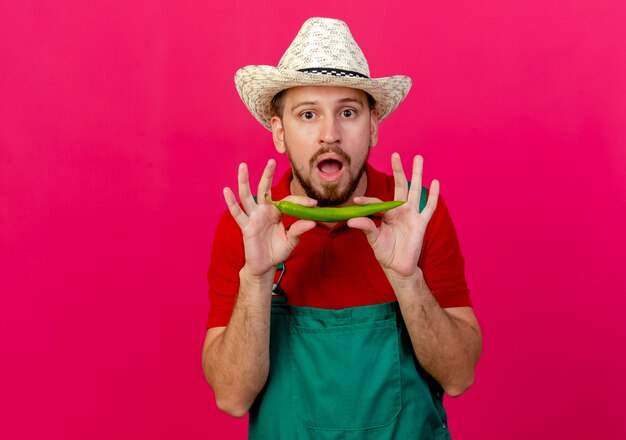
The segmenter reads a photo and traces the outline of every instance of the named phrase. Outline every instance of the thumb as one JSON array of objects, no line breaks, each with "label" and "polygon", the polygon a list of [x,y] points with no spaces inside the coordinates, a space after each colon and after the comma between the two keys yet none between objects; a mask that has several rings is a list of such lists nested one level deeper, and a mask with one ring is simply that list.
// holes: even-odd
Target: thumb
[{"label": "thumb", "polygon": [[294,248],[299,243],[301,235],[308,231],[312,229],[316,226],[316,222],[309,220],[298,220],[291,225],[287,232],[287,239]]},{"label": "thumb", "polygon": [[358,218],[352,218],[347,221],[347,225],[352,228],[362,230],[365,234],[370,245],[374,244],[378,238],[379,234],[379,231],[375,224],[371,219],[364,217]]}]

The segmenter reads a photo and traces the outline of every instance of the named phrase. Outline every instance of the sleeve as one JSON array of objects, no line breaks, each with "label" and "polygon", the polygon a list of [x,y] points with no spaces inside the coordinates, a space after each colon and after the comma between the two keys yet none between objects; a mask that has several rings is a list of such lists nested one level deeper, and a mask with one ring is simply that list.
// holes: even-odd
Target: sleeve
[{"label": "sleeve", "polygon": [[461,252],[458,237],[449,212],[443,199],[439,197],[437,207],[426,230],[422,252],[419,265],[423,272],[425,280],[436,299],[442,308],[472,306],[470,296],[465,277],[465,264]]},{"label": "sleeve", "polygon": [[239,272],[244,265],[245,259],[242,234],[240,229],[227,210],[220,219],[216,228],[208,273],[209,295],[209,311],[207,328],[226,326],[232,313],[239,287]]}]

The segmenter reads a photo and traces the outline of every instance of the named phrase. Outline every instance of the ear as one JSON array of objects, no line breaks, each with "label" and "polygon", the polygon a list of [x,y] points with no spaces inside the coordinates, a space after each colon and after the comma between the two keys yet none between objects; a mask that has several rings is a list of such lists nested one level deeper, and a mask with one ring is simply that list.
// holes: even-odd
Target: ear
[{"label": "ear", "polygon": [[277,116],[272,116],[271,123],[273,139],[274,144],[277,151],[282,154],[285,153],[284,131],[283,124],[281,118]]},{"label": "ear", "polygon": [[377,145],[378,139],[378,116],[376,108],[370,110],[370,149]]}]

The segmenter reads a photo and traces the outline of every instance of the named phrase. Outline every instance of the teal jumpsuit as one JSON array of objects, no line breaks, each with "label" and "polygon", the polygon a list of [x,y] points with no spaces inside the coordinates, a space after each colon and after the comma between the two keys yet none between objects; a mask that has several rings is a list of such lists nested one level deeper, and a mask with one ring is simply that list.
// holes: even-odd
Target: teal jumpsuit
[{"label": "teal jumpsuit", "polygon": [[285,296],[275,295],[272,300],[270,336],[270,370],[266,385],[257,398],[249,412],[249,439],[265,440],[437,440],[450,439],[441,386],[421,367],[415,356],[397,301],[386,303],[335,310],[288,305]]}]

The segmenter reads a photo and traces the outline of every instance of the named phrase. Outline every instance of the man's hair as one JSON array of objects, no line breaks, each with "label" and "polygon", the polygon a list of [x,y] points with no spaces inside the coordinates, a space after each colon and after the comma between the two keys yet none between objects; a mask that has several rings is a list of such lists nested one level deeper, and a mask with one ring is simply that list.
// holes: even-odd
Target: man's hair
[{"label": "man's hair", "polygon": [[[275,95],[272,99],[270,103],[270,116],[277,116],[282,119],[284,110],[284,101],[286,94],[287,88]],[[365,92],[370,110],[375,108],[376,101],[369,93]]]}]

